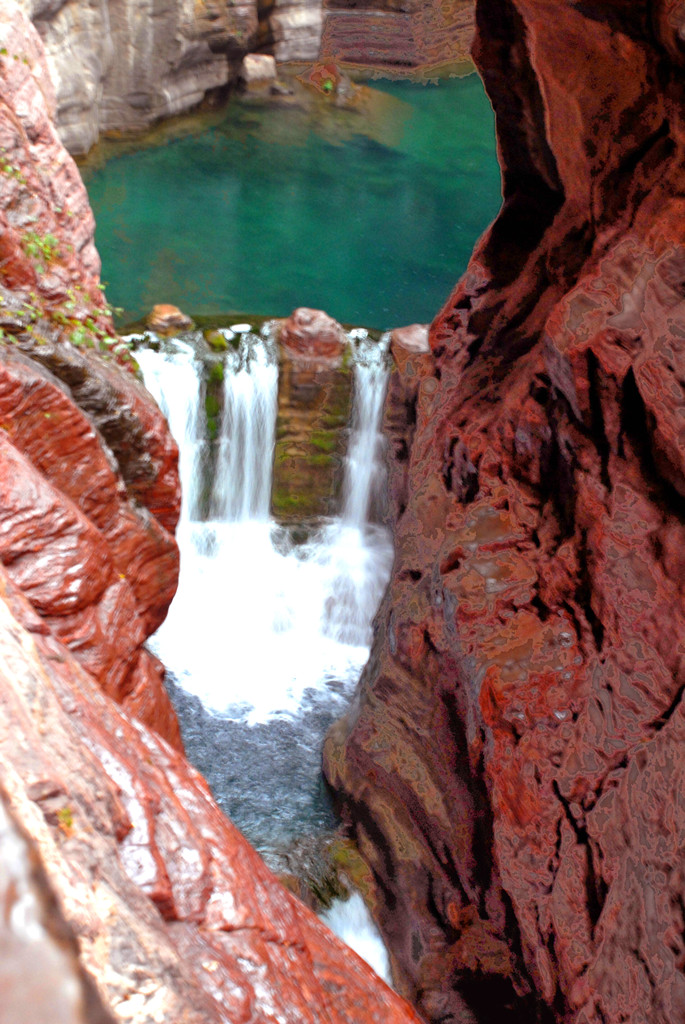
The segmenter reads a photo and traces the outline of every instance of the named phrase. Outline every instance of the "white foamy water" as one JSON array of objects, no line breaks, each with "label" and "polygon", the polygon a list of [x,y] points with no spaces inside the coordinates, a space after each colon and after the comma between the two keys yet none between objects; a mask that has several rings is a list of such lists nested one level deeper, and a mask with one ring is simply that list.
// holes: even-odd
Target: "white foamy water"
[{"label": "white foamy water", "polygon": [[177,340],[173,353],[164,353],[141,349],[136,352],[136,358],[142,371],[146,387],[154,397],[168,421],[172,433],[179,446],[179,469],[182,491],[181,524],[189,521],[197,512],[197,490],[200,477],[200,463],[202,440],[200,422],[201,384],[193,347]]},{"label": "white foamy water", "polygon": [[386,530],[366,524],[366,511],[382,473],[379,467],[379,424],[385,386],[383,358],[359,385],[359,370],[356,366],[354,421],[344,488],[344,516],[329,523],[305,545],[290,545],[287,531],[268,519],[277,399],[277,364],[269,342],[249,334],[242,336],[239,350],[227,357],[224,380],[224,406],[217,464],[209,506],[212,519],[201,523],[196,516],[202,484],[197,434],[202,389],[191,347],[175,341],[172,355],[149,351],[137,353],[146,382],[168,415],[170,426],[181,449],[182,480],[187,494],[177,536],[181,551],[181,571],[178,591],[165,622],[150,643],[180,684],[214,711],[254,724],[279,715],[295,716],[311,697],[339,702],[348,700],[368,655],[371,622],[389,575],[393,551]]},{"label": "white foamy water", "polygon": [[264,344],[254,344],[229,353],[224,368],[224,404],[216,479],[212,497],[212,515],[216,520],[243,523],[252,520],[267,521],[269,516],[275,425],[277,405],[278,368],[275,357]]},{"label": "white foamy water", "polygon": [[352,412],[351,437],[347,457],[342,518],[346,524],[360,528],[367,522],[371,503],[385,485],[385,473],[382,459],[383,439],[380,428],[387,381],[386,344],[372,342],[363,331],[352,332],[356,335],[356,356],[354,366],[354,403]]},{"label": "white foamy water", "polygon": [[336,935],[359,955],[388,985],[392,985],[388,954],[379,933],[361,896],[354,892],[347,901],[335,901],[330,909],[320,914],[321,918]]}]

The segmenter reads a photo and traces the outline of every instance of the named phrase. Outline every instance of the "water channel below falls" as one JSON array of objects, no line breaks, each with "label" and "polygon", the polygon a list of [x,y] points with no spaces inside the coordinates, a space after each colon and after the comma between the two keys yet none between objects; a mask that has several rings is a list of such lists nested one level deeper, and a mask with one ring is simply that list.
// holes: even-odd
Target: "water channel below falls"
[{"label": "water channel below falls", "polygon": [[[167,666],[169,689],[177,709],[188,755],[207,779],[221,807],[269,862],[296,839],[329,831],[336,825],[320,772],[322,740],[330,724],[346,710],[369,652],[372,619],[390,573],[392,548],[387,530],[367,516],[384,489],[380,424],[388,371],[385,339],[376,343],[362,331],[351,332],[352,406],[339,515],[298,529],[271,519],[270,508],[279,376],[277,350],[268,323],[259,334],[246,331],[236,335],[223,360],[223,403],[215,439],[205,433],[206,366],[197,353],[204,343],[199,332],[136,352],[146,385],[166,415],[179,446],[183,504],[177,535],[181,553],[179,588],[167,618],[149,645]],[[348,929],[337,909],[330,923]],[[361,908],[352,903],[346,912],[360,917]]]},{"label": "water channel below falls", "polygon": [[[362,330],[349,331],[348,378],[327,418],[309,438],[309,462],[278,438],[286,390],[272,327],[254,331],[234,323],[224,354],[213,353],[199,330],[172,340],[138,336],[136,353],[147,386],[159,403],[179,444],[183,502],[178,534],[182,566],[177,596],[150,647],[163,660],[189,757],[207,779],[220,805],[271,865],[277,868],[283,851],[302,837],[324,836],[337,825],[320,773],[321,747],[327,730],[347,709],[369,652],[372,619],[389,577],[393,547],[379,515],[385,489],[380,424],[387,374],[387,349]],[[236,309],[286,317],[297,305],[323,309],[344,323],[360,322],[378,330],[432,318],[466,265],[473,244],[501,203],[492,112],[477,75],[426,86],[408,82],[378,82],[359,91],[351,108],[306,95],[293,79],[293,95],[277,101],[235,98],[221,115],[159,130],[143,146],[103,149],[82,169],[97,222],[97,239],[110,301],[123,308],[127,323],[141,318],[155,302],[173,302],[191,314],[226,324]],[[387,957],[358,896],[329,913],[330,925],[387,977]],[[327,509],[311,514],[311,501],[323,463],[342,460]]]}]

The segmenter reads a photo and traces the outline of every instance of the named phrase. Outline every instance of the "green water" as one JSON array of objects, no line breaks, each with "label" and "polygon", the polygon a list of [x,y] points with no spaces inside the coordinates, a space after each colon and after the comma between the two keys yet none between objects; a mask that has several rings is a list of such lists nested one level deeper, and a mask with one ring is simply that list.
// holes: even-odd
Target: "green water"
[{"label": "green water", "polygon": [[239,311],[285,317],[297,306],[320,307],[341,321],[381,328],[433,318],[464,269],[474,244],[500,206],[500,177],[495,152],[493,115],[479,78],[475,75],[428,86],[406,82],[376,82],[359,109],[339,112],[324,97],[305,108],[233,100],[218,123],[134,152],[110,155],[103,167],[83,169],[97,224],[96,236],[110,303],[124,308],[123,320],[138,320],[157,302],[172,302],[190,313],[208,315]]}]

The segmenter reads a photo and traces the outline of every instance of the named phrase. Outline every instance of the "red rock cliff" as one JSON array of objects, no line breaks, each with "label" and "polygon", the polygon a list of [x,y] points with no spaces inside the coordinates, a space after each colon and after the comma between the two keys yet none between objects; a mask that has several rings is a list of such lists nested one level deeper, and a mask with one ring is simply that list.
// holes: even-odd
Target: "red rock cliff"
[{"label": "red rock cliff", "polygon": [[161,622],[175,591],[178,572],[178,553],[173,534],[179,510],[178,453],[162,415],[136,378],[121,363],[128,355],[113,335],[112,322],[99,286],[99,260],[93,242],[94,222],[76,166],[58,141],[51,119],[54,97],[41,42],[16,6],[0,26],[0,439],[0,562],[42,619],[42,628],[62,642],[108,693],[180,748],[180,737],[175,715],[162,685],[162,667],[142,646]]},{"label": "red rock cliff", "polygon": [[179,506],[177,451],[159,410],[126,366],[126,352],[117,341],[98,284],[99,262],[93,244],[93,219],[75,166],[58,142],[49,115],[51,92],[40,41],[16,8],[11,22],[0,21],[0,573],[0,929],[2,1024],[52,1019],[60,1024],[98,1024],[117,1020],[195,1024],[268,1024],[277,1020],[289,1024],[419,1024],[418,1015],[276,880],[216,805],[205,782],[181,756],[178,727],[161,682],[161,668],[141,646],[163,617],[176,587],[178,560],[173,534]]},{"label": "red rock cliff", "polygon": [[397,559],[388,595],[378,616],[375,646],[354,706],[326,741],[326,772],[376,877],[384,927],[405,989],[431,1021],[670,1022],[685,1020],[684,851],[685,514],[685,218],[684,123],[685,7],[678,2],[584,3],[567,0],[478,0],[475,55],[496,112],[505,201],[499,217],[478,245],[466,273],[429,332],[432,355],[395,347],[397,363],[388,407]]}]

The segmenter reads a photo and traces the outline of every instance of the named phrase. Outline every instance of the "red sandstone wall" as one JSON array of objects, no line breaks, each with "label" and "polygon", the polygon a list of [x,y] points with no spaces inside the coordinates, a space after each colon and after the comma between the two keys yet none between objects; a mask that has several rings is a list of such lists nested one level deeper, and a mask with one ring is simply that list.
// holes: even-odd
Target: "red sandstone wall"
[{"label": "red sandstone wall", "polygon": [[163,619],[176,587],[179,555],[173,535],[179,508],[178,453],[162,415],[122,360],[99,282],[99,260],[93,241],[94,221],[77,168],[59,142],[51,118],[55,101],[40,39],[16,7],[1,27],[0,85],[0,562],[40,615],[43,629],[59,639],[107,692],[180,748],[180,735],[175,715],[162,685],[163,667],[141,646]]},{"label": "red sandstone wall", "polygon": [[432,1021],[673,1022],[685,1020],[682,851],[685,838],[684,777],[685,495],[685,222],[684,121],[685,9],[675,2],[574,4],[568,0],[479,0],[474,54],[495,108],[504,187],[503,210],[474,253],[469,268],[430,330],[432,356],[400,351],[390,401],[397,558],[389,592],[379,615],[377,638],[355,705],[326,741],[326,772],[377,879],[387,936],[406,990]]}]

